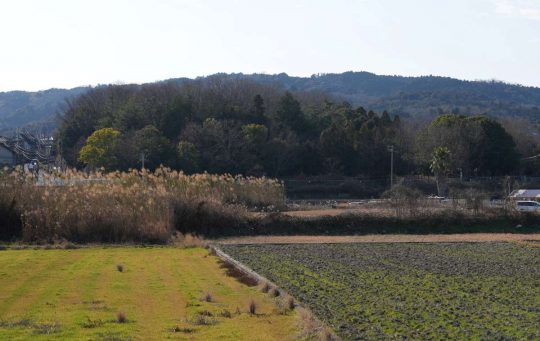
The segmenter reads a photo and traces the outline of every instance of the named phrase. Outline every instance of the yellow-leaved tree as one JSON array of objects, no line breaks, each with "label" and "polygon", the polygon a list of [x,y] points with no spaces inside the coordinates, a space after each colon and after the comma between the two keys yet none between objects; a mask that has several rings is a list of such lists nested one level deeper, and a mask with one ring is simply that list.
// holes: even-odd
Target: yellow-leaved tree
[{"label": "yellow-leaved tree", "polygon": [[116,163],[116,158],[114,152],[121,134],[120,132],[112,128],[104,128],[97,130],[89,136],[85,144],[79,153],[79,161],[80,161],[93,167],[98,168],[102,167],[108,170],[112,170]]}]

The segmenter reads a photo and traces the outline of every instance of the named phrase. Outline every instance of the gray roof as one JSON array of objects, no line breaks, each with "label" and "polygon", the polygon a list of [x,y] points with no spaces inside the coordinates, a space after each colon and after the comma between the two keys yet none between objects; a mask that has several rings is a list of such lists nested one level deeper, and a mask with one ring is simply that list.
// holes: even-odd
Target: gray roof
[{"label": "gray roof", "polygon": [[510,195],[511,198],[539,198],[540,200],[540,189],[520,189],[512,192]]}]

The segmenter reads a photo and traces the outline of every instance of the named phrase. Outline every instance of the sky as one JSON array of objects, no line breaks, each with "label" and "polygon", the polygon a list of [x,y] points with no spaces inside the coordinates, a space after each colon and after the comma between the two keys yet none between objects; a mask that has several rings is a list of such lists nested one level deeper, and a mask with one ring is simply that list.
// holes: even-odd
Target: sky
[{"label": "sky", "polygon": [[295,76],[352,71],[367,71],[379,74],[412,76],[437,75],[473,80],[497,80],[540,87],[540,0],[178,0],[0,0],[0,91],[21,90],[41,90],[53,87],[61,88],[112,83],[140,83],[179,77],[198,77],[220,72],[265,73],[271,74],[283,72]]}]

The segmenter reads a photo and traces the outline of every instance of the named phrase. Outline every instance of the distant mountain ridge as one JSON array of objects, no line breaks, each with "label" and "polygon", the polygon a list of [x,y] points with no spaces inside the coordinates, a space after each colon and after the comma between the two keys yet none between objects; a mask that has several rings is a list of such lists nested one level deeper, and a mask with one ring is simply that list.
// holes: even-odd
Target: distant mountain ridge
[{"label": "distant mountain ridge", "polygon": [[[321,74],[308,77],[294,77],[283,73],[274,75],[260,74],[218,74],[207,77],[244,78],[263,83],[270,83],[291,91],[312,91],[326,93],[335,98],[378,111],[386,110],[392,114],[428,120],[443,112],[452,112],[470,115],[477,114],[485,114],[495,117],[521,117],[535,123],[540,123],[540,88],[524,86],[492,81],[467,81],[446,77],[433,76],[411,77],[378,75],[367,72],[347,72],[338,74]],[[49,130],[54,129],[56,113],[62,112],[66,99],[75,97],[91,89],[91,87],[80,87],[71,89],[52,89],[36,92],[14,91],[0,93],[0,133],[20,127],[34,127]],[[164,82],[188,83],[195,80],[187,78],[173,78]]]},{"label": "distant mountain ridge", "polygon": [[91,87],[79,87],[71,89],[51,89],[35,92],[20,91],[0,92],[0,133],[6,133],[20,127],[34,128],[49,131],[56,126],[55,118],[57,114],[63,111],[66,99],[73,98],[89,90]]},{"label": "distant mountain ridge", "polygon": [[517,85],[494,81],[470,81],[460,80],[448,77],[432,76],[411,77],[378,75],[367,72],[346,72],[338,74],[328,74],[314,75],[310,77],[292,77],[285,74],[272,75],[258,74],[249,75],[237,74],[227,75],[231,77],[243,77],[262,82],[280,84],[284,86],[289,90],[316,91],[327,93],[343,99],[355,105],[359,105],[378,111],[386,110],[392,114],[398,114],[403,116],[430,119],[442,112],[457,112],[470,115],[479,114],[485,114],[496,117],[522,117],[534,122],[540,122],[540,88]]}]

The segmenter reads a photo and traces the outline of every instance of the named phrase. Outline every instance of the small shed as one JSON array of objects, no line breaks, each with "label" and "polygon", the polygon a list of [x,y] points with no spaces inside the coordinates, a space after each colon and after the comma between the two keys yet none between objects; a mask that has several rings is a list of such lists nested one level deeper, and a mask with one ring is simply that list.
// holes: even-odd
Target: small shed
[{"label": "small shed", "polygon": [[16,157],[14,153],[11,150],[0,144],[0,166],[12,166],[14,165],[16,161]]},{"label": "small shed", "polygon": [[515,200],[525,200],[536,201],[540,201],[540,189],[518,189],[510,193],[509,198]]}]

